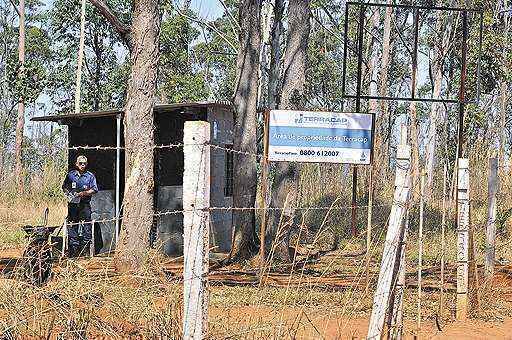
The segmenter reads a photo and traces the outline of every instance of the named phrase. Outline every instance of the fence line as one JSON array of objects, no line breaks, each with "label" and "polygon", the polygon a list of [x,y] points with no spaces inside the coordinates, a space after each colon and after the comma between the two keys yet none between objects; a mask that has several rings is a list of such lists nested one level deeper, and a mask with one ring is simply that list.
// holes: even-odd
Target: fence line
[{"label": "fence line", "polygon": [[[201,208],[192,208],[194,209],[171,210],[159,212],[155,212],[147,215],[141,214],[129,218],[134,219],[151,216],[155,217],[191,213],[219,211],[279,211],[285,209],[285,207],[212,207],[208,206]],[[201,146],[204,153],[204,147],[209,147],[211,148],[253,157],[261,157],[264,155],[241,151],[207,143],[178,143],[180,144],[155,145],[152,149],[166,149],[179,148],[187,146]],[[294,207],[293,210],[314,211],[336,211],[351,210],[355,207],[351,205],[349,206],[340,206],[336,207],[330,206],[302,206]],[[394,207],[401,209],[408,209],[410,205],[409,200],[401,200],[393,199],[390,204],[367,205],[357,205],[356,208]],[[78,146],[67,148],[71,150],[118,150],[120,149],[127,150],[123,147],[97,146]],[[193,271],[187,275],[187,278],[183,278],[182,282],[187,282],[195,280],[206,280],[210,273],[208,272],[199,274]],[[363,262],[358,268],[358,273],[356,274],[357,282],[351,285],[351,295],[363,277],[362,269],[364,269]],[[367,247],[367,249],[375,250],[378,245],[378,241],[386,228],[382,228],[379,236],[374,235],[373,247]],[[127,219],[121,215],[115,218],[95,220],[94,222],[113,222],[119,219]],[[417,183],[408,182],[408,189],[412,192],[416,191]],[[407,170],[409,166],[402,166],[399,161],[396,165],[396,170]],[[402,241],[391,240],[388,244],[394,248]],[[67,226],[77,225],[82,223],[69,223]],[[397,282],[389,282],[393,288]],[[304,264],[301,274],[301,279],[304,272],[305,266]],[[382,257],[388,257],[387,252],[385,251]],[[345,308],[349,300],[347,300],[343,309],[345,314]],[[289,288],[292,274],[290,274],[290,279],[287,289]],[[359,277],[359,270],[361,270],[361,274]],[[389,312],[389,310],[385,310],[384,313]],[[11,329],[17,325],[7,328]],[[322,275],[325,275],[326,269]],[[397,280],[396,276],[393,281]],[[372,276],[376,276],[375,272]]]},{"label": "fence line", "polygon": [[[13,329],[18,325],[25,322],[30,318],[48,313],[60,307],[65,307],[69,302],[75,300],[71,299],[54,305],[40,312],[30,316],[30,317],[10,325],[5,331]],[[216,210],[262,210],[265,208],[247,208],[211,207],[205,210],[211,211]],[[363,269],[365,265],[361,264],[356,275],[357,282],[351,286],[351,296],[357,285],[363,278]],[[306,209],[338,210],[343,209],[350,210],[353,206],[345,206],[336,208],[330,207],[301,207],[301,209]],[[178,210],[156,213],[160,215],[167,214],[177,214],[182,213],[185,211],[194,211],[199,210],[203,211],[206,209],[190,209],[186,210]],[[382,228],[379,235],[375,234],[372,243],[371,249],[374,250],[378,247],[378,240],[386,228]],[[207,277],[209,273],[201,274],[194,273],[187,280],[202,279]],[[374,207],[380,206],[381,207],[389,207],[393,204],[383,204],[381,205],[374,205]],[[348,299],[347,298],[343,310],[345,315]],[[267,210],[279,210],[283,208],[267,208]],[[73,298],[77,300],[82,298],[83,294]],[[366,205],[359,205],[358,208],[369,207]],[[105,219],[104,221],[115,221],[115,219]],[[327,268],[322,274],[322,278],[327,271]],[[184,278],[179,282],[185,282]],[[413,185],[412,188],[415,189],[416,185]],[[335,257],[337,258],[342,254],[339,254]],[[334,258],[331,262],[332,264],[335,260]],[[375,277],[375,272],[371,277]],[[96,222],[102,221],[103,220],[96,220]],[[44,290],[38,288],[41,292]],[[361,299],[358,304],[362,303]],[[303,270],[301,274],[303,276]],[[351,314],[348,316],[352,316],[352,312]]]}]

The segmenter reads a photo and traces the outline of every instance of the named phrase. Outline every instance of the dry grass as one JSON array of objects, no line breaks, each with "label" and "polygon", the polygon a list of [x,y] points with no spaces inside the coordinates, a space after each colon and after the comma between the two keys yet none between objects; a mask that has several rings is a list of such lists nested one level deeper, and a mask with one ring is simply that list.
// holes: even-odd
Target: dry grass
[{"label": "dry grass", "polygon": [[[39,288],[25,284],[22,280],[0,279],[0,329],[6,334],[18,337],[58,337],[79,339],[103,336],[110,338],[125,337],[181,339],[183,288],[182,283],[167,275],[161,269],[163,258],[153,254],[137,273],[120,275],[112,272],[109,265],[110,260],[104,258],[86,259],[60,262],[49,285]],[[353,277],[354,284],[341,289],[327,286],[310,286],[316,277],[299,272],[293,273],[294,277],[302,276],[304,284],[297,286],[284,287],[260,286],[225,286],[212,283],[210,290],[210,306],[209,329],[210,338],[249,338],[253,339],[276,338],[296,338],[313,339],[323,335],[363,333],[371,310],[373,289],[356,288],[355,281],[364,280],[364,273],[360,268],[365,258],[345,259],[332,255],[309,268],[315,270],[331,267],[331,274],[341,272]],[[483,320],[498,321],[511,316],[511,303],[501,298],[503,292],[500,286],[488,284],[479,289],[481,304],[474,316]],[[439,308],[439,291],[423,291],[422,318],[425,325],[432,325],[437,316]],[[406,324],[413,324],[416,319],[416,289],[410,286],[406,291],[404,306]],[[445,323],[453,320],[455,309],[455,292],[446,293],[445,313],[442,317]],[[435,286],[438,282],[437,275],[426,275],[425,282]],[[412,274],[407,280],[413,284],[416,278]],[[372,274],[374,278],[379,267],[373,266]],[[408,270],[415,270],[414,263],[410,262]],[[409,328],[408,332],[413,332],[415,328]]]},{"label": "dry grass", "polygon": [[44,213],[45,208],[49,207],[48,225],[61,225],[67,213],[67,207],[65,202],[52,201],[46,202],[32,202],[26,199],[19,198],[15,200],[0,202],[0,250],[23,246],[25,242],[25,234],[21,228],[24,225],[42,225]]},{"label": "dry grass", "polygon": [[[376,178],[373,223],[374,247],[371,273],[374,279],[367,292],[358,285],[364,281],[364,256],[345,258],[338,255],[342,253],[356,253],[365,247],[366,210],[368,173],[360,170],[358,193],[358,238],[350,237],[350,177],[346,167],[329,165],[304,165],[301,169],[299,190],[301,206],[333,206],[339,209],[331,211],[307,210],[300,221],[317,240],[321,248],[330,248],[335,234],[339,236],[339,254],[322,258],[320,262],[308,267],[308,271],[294,273],[304,284],[290,287],[213,285],[210,289],[210,307],[209,330],[211,338],[317,338],[321,335],[364,336],[365,324],[371,310],[373,287],[379,266],[392,194],[392,180]],[[15,278],[0,278],[0,335],[23,338],[32,337],[94,338],[100,336],[180,339],[182,335],[182,284],[161,271],[162,257],[151,253],[145,265],[136,272],[129,275],[118,275],[100,265],[105,259],[66,261],[60,263],[49,284],[40,289]],[[60,225],[66,213],[66,204],[58,192],[63,173],[50,166],[41,176],[33,178],[23,193],[18,193],[11,184],[0,196],[0,250],[22,247],[25,241],[20,225],[41,224],[45,207],[50,209],[49,224]],[[471,162],[472,222],[474,226],[478,265],[483,264],[487,210],[486,158],[477,158]],[[425,224],[424,267],[439,266],[441,251],[440,221],[442,181],[436,172],[434,187],[426,209]],[[474,316],[484,320],[498,321],[511,316],[510,302],[503,298],[504,288],[482,280],[479,291],[480,305]],[[408,271],[415,272],[418,256],[417,234],[418,206],[415,202],[411,208],[407,253]],[[456,260],[456,237],[453,206],[447,217],[445,259],[452,267]],[[422,316],[424,321],[432,323],[439,311],[439,290],[423,291]],[[497,258],[512,261],[511,238],[507,221],[503,218],[499,227]],[[499,207],[500,217],[512,206],[512,182],[508,174],[502,173]],[[408,288],[405,296],[404,313],[407,323],[416,320],[416,288]],[[328,286],[310,285],[317,277],[344,276],[353,281],[343,289]],[[445,321],[453,320],[455,309],[455,292],[446,293]],[[425,275],[425,283],[434,287],[439,284],[438,274]],[[408,282],[414,284],[416,275],[409,275]]]}]

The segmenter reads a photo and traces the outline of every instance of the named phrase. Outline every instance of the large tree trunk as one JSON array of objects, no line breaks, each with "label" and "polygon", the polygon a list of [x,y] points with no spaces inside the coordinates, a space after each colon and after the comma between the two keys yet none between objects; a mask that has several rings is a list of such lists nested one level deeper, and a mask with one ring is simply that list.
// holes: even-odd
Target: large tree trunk
[{"label": "large tree trunk", "polygon": [[[255,206],[257,183],[256,155],[257,149],[256,136],[257,126],[258,75],[261,37],[260,30],[261,0],[245,0],[240,4],[239,15],[239,22],[240,26],[239,39],[240,44],[237,59],[237,85],[235,90],[233,102],[235,111],[234,145],[237,150],[249,154],[235,153],[234,162],[235,173],[234,180],[233,205],[239,208],[251,208]],[[233,210],[233,217],[234,237],[232,244],[231,259],[236,260],[249,259],[257,250],[257,237],[255,231],[255,210]]]},{"label": "large tree trunk", "polygon": [[277,108],[279,81],[280,67],[281,51],[281,36],[283,29],[282,19],[284,11],[284,0],[275,0],[274,9],[274,16],[271,34],[271,54],[269,71],[268,96],[268,107],[271,109]]},{"label": "large tree trunk", "polygon": [[[25,105],[23,93],[19,96],[18,111],[15,138],[15,176],[17,185],[20,192],[23,190],[23,180],[22,175],[23,169],[22,156],[23,140],[25,117]],[[20,0],[19,5],[19,39],[18,54],[20,66],[19,74],[22,80],[22,84],[25,84],[25,74],[24,70],[25,56],[25,0]]]},{"label": "large tree trunk", "polygon": [[[298,109],[303,108],[306,77],[307,50],[310,31],[310,0],[290,0],[288,12],[288,32],[286,48],[284,56],[284,69],[282,91],[279,109]],[[288,231],[292,227],[295,212],[293,208],[296,202],[298,175],[297,165],[293,163],[279,162],[276,167],[276,173],[273,183],[271,207],[278,208],[270,213],[266,241],[272,243],[272,247],[268,248],[272,257],[276,260],[290,262],[290,255],[288,251]]]},{"label": "large tree trunk", "polygon": [[149,235],[153,222],[153,193],[154,185],[153,170],[154,152],[153,107],[156,93],[157,73],[157,67],[159,55],[159,44],[160,16],[158,10],[158,0],[136,0],[134,6],[131,39],[132,44],[131,59],[132,67],[127,92],[127,102],[124,110],[125,114],[124,120],[126,155],[126,176],[124,196],[124,208],[121,238],[116,257],[116,265],[120,270],[136,269],[142,262],[149,246]]}]

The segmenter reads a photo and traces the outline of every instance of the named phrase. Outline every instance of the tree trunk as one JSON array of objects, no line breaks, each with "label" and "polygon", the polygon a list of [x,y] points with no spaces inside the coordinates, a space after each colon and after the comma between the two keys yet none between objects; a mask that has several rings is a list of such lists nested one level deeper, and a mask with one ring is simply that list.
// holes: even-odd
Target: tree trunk
[{"label": "tree trunk", "polygon": [[282,19],[284,10],[284,0],[275,0],[274,9],[274,15],[273,24],[271,32],[271,56],[270,61],[268,91],[268,107],[271,109],[277,108],[279,81],[280,67],[281,51],[281,36],[283,29]]},{"label": "tree trunk", "polygon": [[[234,180],[233,205],[239,208],[254,208],[256,199],[257,179],[256,159],[257,145],[256,141],[257,125],[258,75],[261,37],[260,32],[261,0],[245,0],[240,4],[239,13],[239,22],[240,26],[239,39],[240,45],[237,60],[237,83],[233,101],[235,112],[234,146],[238,150],[252,155],[235,153],[234,162],[235,173]],[[232,241],[231,259],[236,260],[249,259],[257,250],[257,236],[255,230],[255,210],[233,210],[233,217],[234,237]]]},{"label": "tree trunk", "polygon": [[76,114],[80,113],[81,91],[81,84],[83,64],[84,55],[85,35],[85,23],[86,17],[85,19],[86,7],[86,0],[81,0],[81,10],[80,31],[79,48],[78,53],[77,64],[76,81],[75,94],[74,113]]},{"label": "tree trunk", "polygon": [[268,107],[268,92],[264,90],[267,83],[268,85],[269,71],[269,59],[270,41],[272,25],[271,25],[273,9],[273,1],[269,0],[265,0],[262,5],[261,16],[261,27],[262,33],[260,53],[259,81],[258,86],[258,103],[257,107]]},{"label": "tree trunk", "polygon": [[[387,127],[390,119],[389,114],[389,103],[385,100],[381,100],[381,114],[376,117],[376,127],[377,137],[380,141],[376,142],[380,149],[377,150],[377,155],[381,171],[381,175],[387,175],[389,164],[389,143],[390,137],[387,133],[388,128]],[[383,39],[383,47],[381,64],[380,95],[385,96],[389,95],[388,76],[390,60],[391,42],[391,17],[393,13],[391,7],[387,7],[385,13]],[[391,4],[390,0],[386,3]]]},{"label": "tree trunk", "polygon": [[[440,103],[432,103],[429,121],[429,126],[426,145],[426,154],[427,192],[430,192],[432,188],[436,156],[437,136],[437,124],[440,118],[443,107]],[[444,56],[444,52],[449,42],[450,34],[450,28],[443,35],[443,39],[439,42],[440,46],[436,51],[437,56],[435,56],[433,68],[434,75],[433,98],[437,99],[441,97],[442,77],[442,68]],[[443,19],[440,11],[437,16],[436,31],[441,32],[443,27],[442,22]]]},{"label": "tree trunk", "polygon": [[[22,92],[19,98],[18,107],[18,111],[16,128],[15,139],[15,176],[17,185],[20,192],[23,190],[23,180],[22,175],[23,169],[22,156],[23,140],[25,117],[25,104],[23,94]],[[25,85],[25,74],[24,70],[25,56],[25,0],[20,0],[19,5],[19,39],[18,54],[20,66],[19,74],[23,84],[22,89]]]},{"label": "tree trunk", "polygon": [[[371,40],[370,55],[368,70],[369,75],[371,79],[369,86],[369,92],[370,96],[378,96],[378,81],[379,59],[379,41],[374,37],[378,36],[379,31],[380,17],[380,13],[379,8],[376,8],[371,17],[372,28],[371,31],[372,34],[369,34]],[[369,99],[369,112],[377,114],[378,106],[378,102],[374,99]]]},{"label": "tree trunk", "polygon": [[[368,73],[370,78],[369,91],[370,96],[378,96],[379,60],[379,54],[380,44],[376,37],[378,37],[380,21],[380,8],[375,8],[370,20],[372,25],[372,28],[368,38],[370,41]],[[374,99],[369,99],[369,112],[376,115],[376,119],[380,125],[383,118],[378,111],[378,102]],[[381,133],[377,133],[374,142],[375,155],[379,157],[383,154],[382,149],[383,140]]]},{"label": "tree trunk", "polygon": [[94,84],[95,88],[94,91],[93,106],[93,110],[96,111],[100,110],[102,94],[101,81],[102,68],[103,48],[101,39],[99,36],[99,32],[95,31],[93,34],[93,48],[95,55],[96,61],[96,65],[94,75]]},{"label": "tree trunk", "polygon": [[[507,86],[508,88],[507,80],[502,80],[500,83],[500,121],[499,144],[499,155],[498,153],[500,169],[504,169],[505,159],[505,136],[506,132],[505,128],[507,111],[508,95]],[[508,37],[509,31],[509,17],[505,15],[504,22],[504,37]],[[505,62],[504,67],[504,73],[508,75],[508,63]],[[508,8],[508,1],[504,1],[504,8]],[[504,54],[506,55],[507,48],[504,48]],[[507,43],[508,39],[504,42]]]},{"label": "tree trunk", "polygon": [[[412,186],[416,185],[419,181],[419,148],[417,124],[417,111],[416,102],[411,101],[410,106],[409,124],[410,134],[410,142],[412,151],[411,164],[411,174]],[[416,90],[417,84],[417,54],[412,56],[411,77],[411,93],[413,98],[417,92]],[[418,197],[417,191],[412,190],[412,196],[413,201],[417,201]],[[415,43],[417,43],[417,39],[418,35],[416,35]]]},{"label": "tree trunk", "polygon": [[159,42],[160,18],[158,8],[158,0],[136,0],[134,6],[131,39],[132,43],[131,60],[132,65],[128,86],[124,120],[126,155],[126,173],[124,197],[124,208],[121,237],[116,256],[116,265],[120,270],[135,269],[139,267],[145,256],[149,243],[149,235],[153,222],[153,191],[154,187],[153,168],[154,152],[153,107],[156,93],[157,75],[157,67],[159,55]]},{"label": "tree trunk", "polygon": [[505,130],[506,122],[507,109],[508,97],[508,89],[507,82],[503,79],[500,83],[500,111],[499,109],[500,114],[499,145],[498,160],[501,167],[505,164],[505,140],[506,128]]},{"label": "tree trunk", "polygon": [[[412,154],[411,165],[411,178],[413,186],[418,183],[419,179],[419,171],[420,173],[419,164],[419,148],[417,120],[417,111],[416,102],[410,102],[410,127],[409,125],[410,132],[410,141]],[[417,201],[419,195],[414,189],[411,193],[411,196],[414,201]]]},{"label": "tree trunk", "polygon": [[[433,184],[433,180],[435,161],[435,156],[437,141],[437,122],[439,118],[440,111],[442,106],[438,103],[432,103],[429,121],[429,125],[426,146],[426,168],[425,170],[427,174],[427,193],[431,190]],[[442,70],[439,63],[434,67],[435,75],[433,93],[433,98],[439,98],[441,93]]]},{"label": "tree trunk", "polygon": [[5,146],[3,134],[3,130],[0,139],[0,182],[3,182],[4,180],[4,164]]},{"label": "tree trunk", "polygon": [[[282,91],[279,109],[298,109],[303,108],[306,77],[307,50],[310,31],[310,0],[290,0],[288,11],[288,32],[286,48],[284,56],[284,70]],[[278,208],[270,213],[266,240],[273,245],[266,248],[271,250],[271,254],[275,260],[289,262],[290,256],[288,249],[288,233],[293,224],[295,212],[293,208],[296,204],[297,194],[298,171],[296,163],[279,162],[276,167],[276,173],[273,183],[271,202],[271,207]]]}]

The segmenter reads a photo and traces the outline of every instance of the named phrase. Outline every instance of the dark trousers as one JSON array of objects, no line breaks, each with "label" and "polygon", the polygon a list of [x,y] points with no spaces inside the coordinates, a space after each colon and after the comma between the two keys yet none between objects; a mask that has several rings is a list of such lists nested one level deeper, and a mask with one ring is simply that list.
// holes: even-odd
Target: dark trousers
[{"label": "dark trousers", "polygon": [[68,234],[69,256],[72,257],[87,254],[89,253],[89,247],[92,237],[91,207],[89,202],[81,202],[77,204],[68,204],[68,215],[67,220],[70,225],[67,227]]}]

